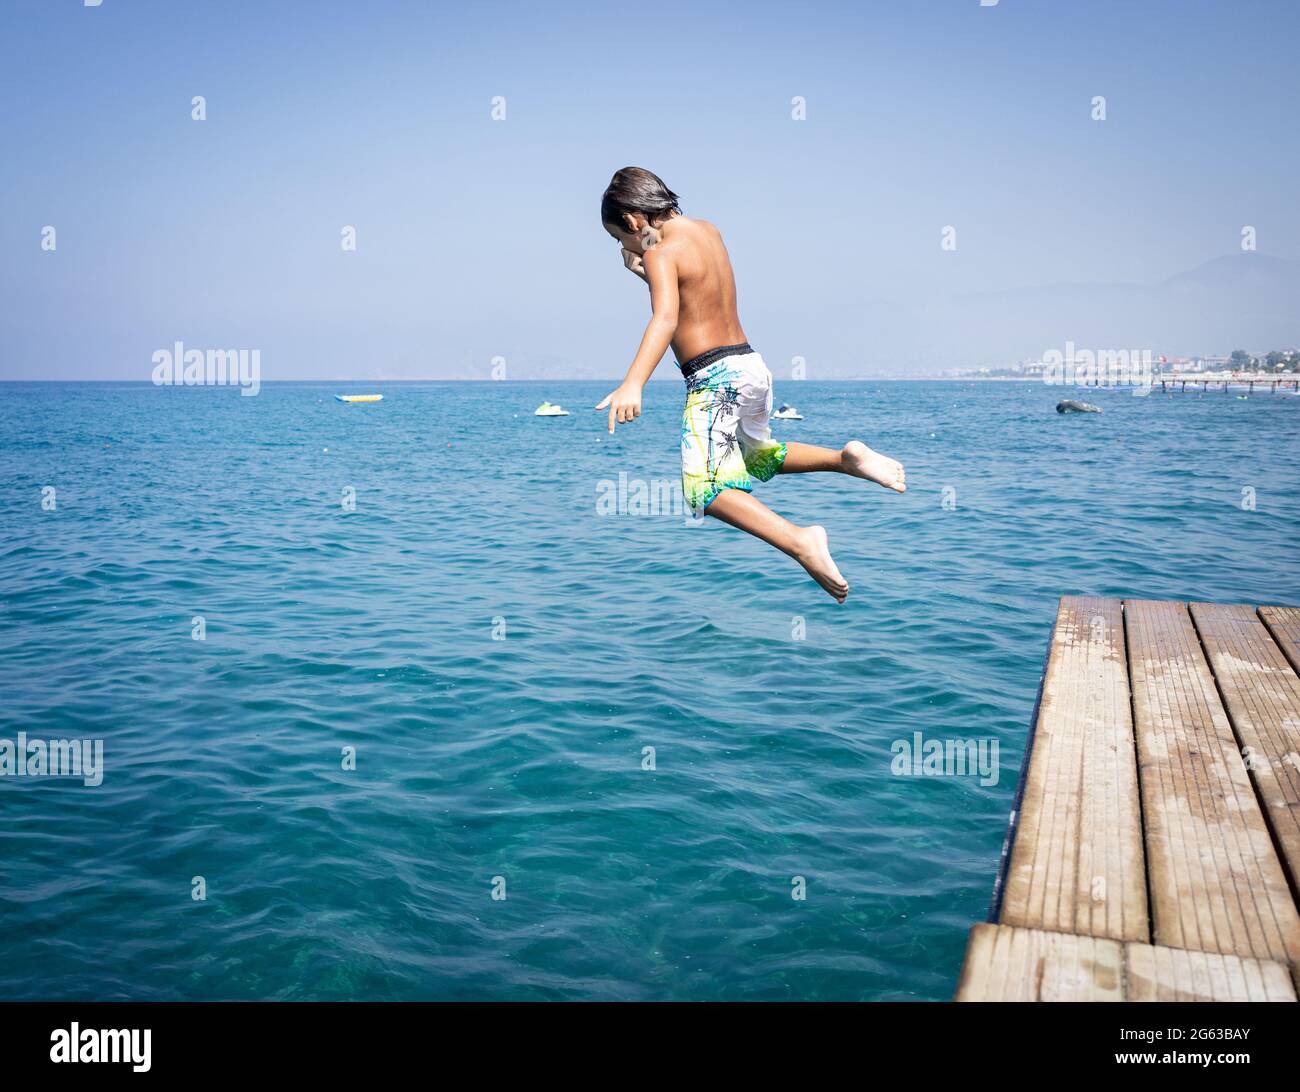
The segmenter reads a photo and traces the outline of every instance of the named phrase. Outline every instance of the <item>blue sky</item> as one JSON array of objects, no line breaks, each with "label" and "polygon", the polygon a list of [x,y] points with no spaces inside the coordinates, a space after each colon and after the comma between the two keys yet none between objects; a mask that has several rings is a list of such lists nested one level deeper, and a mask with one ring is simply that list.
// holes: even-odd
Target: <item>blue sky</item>
[{"label": "blue sky", "polygon": [[[149,378],[152,352],[179,339],[192,347],[261,348],[265,379],[487,377],[494,357],[505,357],[508,376],[621,376],[638,344],[648,301],[597,221],[599,195],[616,167],[647,165],[681,194],[686,212],[717,222],[733,254],[746,333],[774,366],[803,355],[812,378],[917,371],[1008,360],[1102,328],[1091,313],[1030,333],[1016,315],[964,327],[942,300],[1071,283],[1154,283],[1239,251],[1243,224],[1257,228],[1259,256],[1299,259],[1296,44],[1300,39],[1300,5],[1287,2],[1091,2],[942,0],[843,4],[547,4],[208,0],[7,0],[0,7],[0,378]],[[1177,344],[1177,309],[1156,350],[1220,351],[1250,331],[1198,326],[1199,345]],[[206,96],[208,120],[190,120],[192,96]],[[343,226],[356,226],[357,252],[341,250]],[[57,251],[40,249],[43,226],[57,228]],[[1106,121],[1091,120],[1092,96],[1106,96]],[[944,225],[957,228],[957,250],[939,248]],[[791,120],[792,97],[807,100],[807,121]],[[506,97],[506,121],[491,120],[492,97]]]}]

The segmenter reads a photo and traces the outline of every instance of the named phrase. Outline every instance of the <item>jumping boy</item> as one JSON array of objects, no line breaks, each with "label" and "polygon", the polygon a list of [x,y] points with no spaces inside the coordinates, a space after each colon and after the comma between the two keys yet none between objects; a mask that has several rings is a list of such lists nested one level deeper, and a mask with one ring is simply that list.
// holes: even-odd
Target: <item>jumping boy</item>
[{"label": "jumping boy", "polygon": [[781,517],[751,495],[751,477],[766,481],[777,473],[832,471],[866,479],[902,494],[906,488],[903,465],[852,439],[839,451],[806,444],[773,440],[769,422],[772,404],[772,376],[759,354],[750,348],[738,317],[733,272],[720,233],[712,224],[683,216],[678,198],[655,174],[632,166],[617,172],[602,197],[601,218],[606,231],[620,243],[625,267],[649,284],[653,313],[624,382],[595,407],[609,410],[608,432],[640,415],[643,388],[670,344],[686,381],[687,393],[682,428],[682,480],[684,497],[694,513],[705,513],[759,537],[795,559],[839,603],[850,590],[830,554],[826,531],[820,524],[801,527]]}]

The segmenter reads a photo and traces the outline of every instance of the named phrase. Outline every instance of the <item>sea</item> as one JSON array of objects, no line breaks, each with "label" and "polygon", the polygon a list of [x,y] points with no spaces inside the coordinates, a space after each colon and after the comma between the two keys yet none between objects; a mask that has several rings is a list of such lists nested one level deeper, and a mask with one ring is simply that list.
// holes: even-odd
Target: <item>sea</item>
[{"label": "sea", "polygon": [[[969,929],[987,915],[1058,598],[1064,595],[1300,604],[1300,396],[1259,392],[1080,391],[1016,382],[778,382],[776,393],[805,419],[773,422],[777,437],[837,447],[854,437],[906,463],[906,495],[837,475],[787,475],[755,486],[756,495],[792,521],[823,524],[851,592],[840,607],[783,554],[715,520],[692,521],[676,491],[682,388],[676,381],[650,383],[641,418],[610,436],[595,406],[613,382],[267,383],[251,398],[234,388],[102,383],[0,383],[0,996],[8,999],[927,1000],[951,998]],[[1063,397],[1086,397],[1102,414],[1057,414]],[[380,403],[340,404],[336,393],[383,393]],[[534,417],[543,398],[563,405],[569,416]]]}]

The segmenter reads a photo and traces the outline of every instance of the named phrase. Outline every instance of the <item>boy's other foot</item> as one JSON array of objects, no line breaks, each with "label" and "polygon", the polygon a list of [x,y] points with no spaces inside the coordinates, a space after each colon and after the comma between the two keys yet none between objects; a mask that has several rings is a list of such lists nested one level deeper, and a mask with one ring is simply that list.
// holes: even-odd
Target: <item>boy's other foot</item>
[{"label": "boy's other foot", "polygon": [[800,529],[800,536],[793,556],[819,584],[839,603],[843,603],[847,595],[849,588],[830,554],[825,528],[817,524]]},{"label": "boy's other foot", "polygon": [[906,491],[905,471],[901,463],[880,454],[859,441],[853,440],[846,443],[841,453],[841,464],[846,473],[872,481],[886,488],[902,493]]}]

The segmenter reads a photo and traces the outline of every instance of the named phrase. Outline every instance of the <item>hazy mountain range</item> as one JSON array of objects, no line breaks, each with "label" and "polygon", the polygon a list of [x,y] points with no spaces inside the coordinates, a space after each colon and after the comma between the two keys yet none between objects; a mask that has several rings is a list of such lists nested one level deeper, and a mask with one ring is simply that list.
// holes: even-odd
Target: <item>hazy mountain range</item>
[{"label": "hazy mountain range", "polygon": [[1169,356],[1222,355],[1236,348],[1259,351],[1300,347],[1300,262],[1256,253],[1242,253],[1218,258],[1157,283],[1062,283],[953,296],[907,311],[881,307],[880,344],[897,343],[899,371],[923,371],[945,366],[998,366],[1026,358],[1035,358],[1072,340],[1078,348],[1146,349]]},{"label": "hazy mountain range", "polygon": [[[817,327],[843,337],[838,345],[825,345],[809,378],[853,378],[922,376],[984,366],[1003,367],[1074,343],[1077,349],[1150,349],[1154,356],[1225,355],[1238,348],[1254,352],[1300,347],[1300,262],[1252,252],[1223,256],[1158,282],[1059,283],[900,301],[876,298],[861,302],[852,312],[829,306],[825,314],[807,313],[787,325]],[[525,353],[515,360],[515,378],[546,379],[589,377],[618,378],[615,367],[576,362],[557,355]],[[767,345],[762,348],[778,378],[789,374],[788,354]],[[627,339],[624,331],[611,329],[608,343],[618,345]],[[676,381],[674,369],[664,366],[656,378]],[[759,308],[752,325],[761,332],[764,316]]]}]

